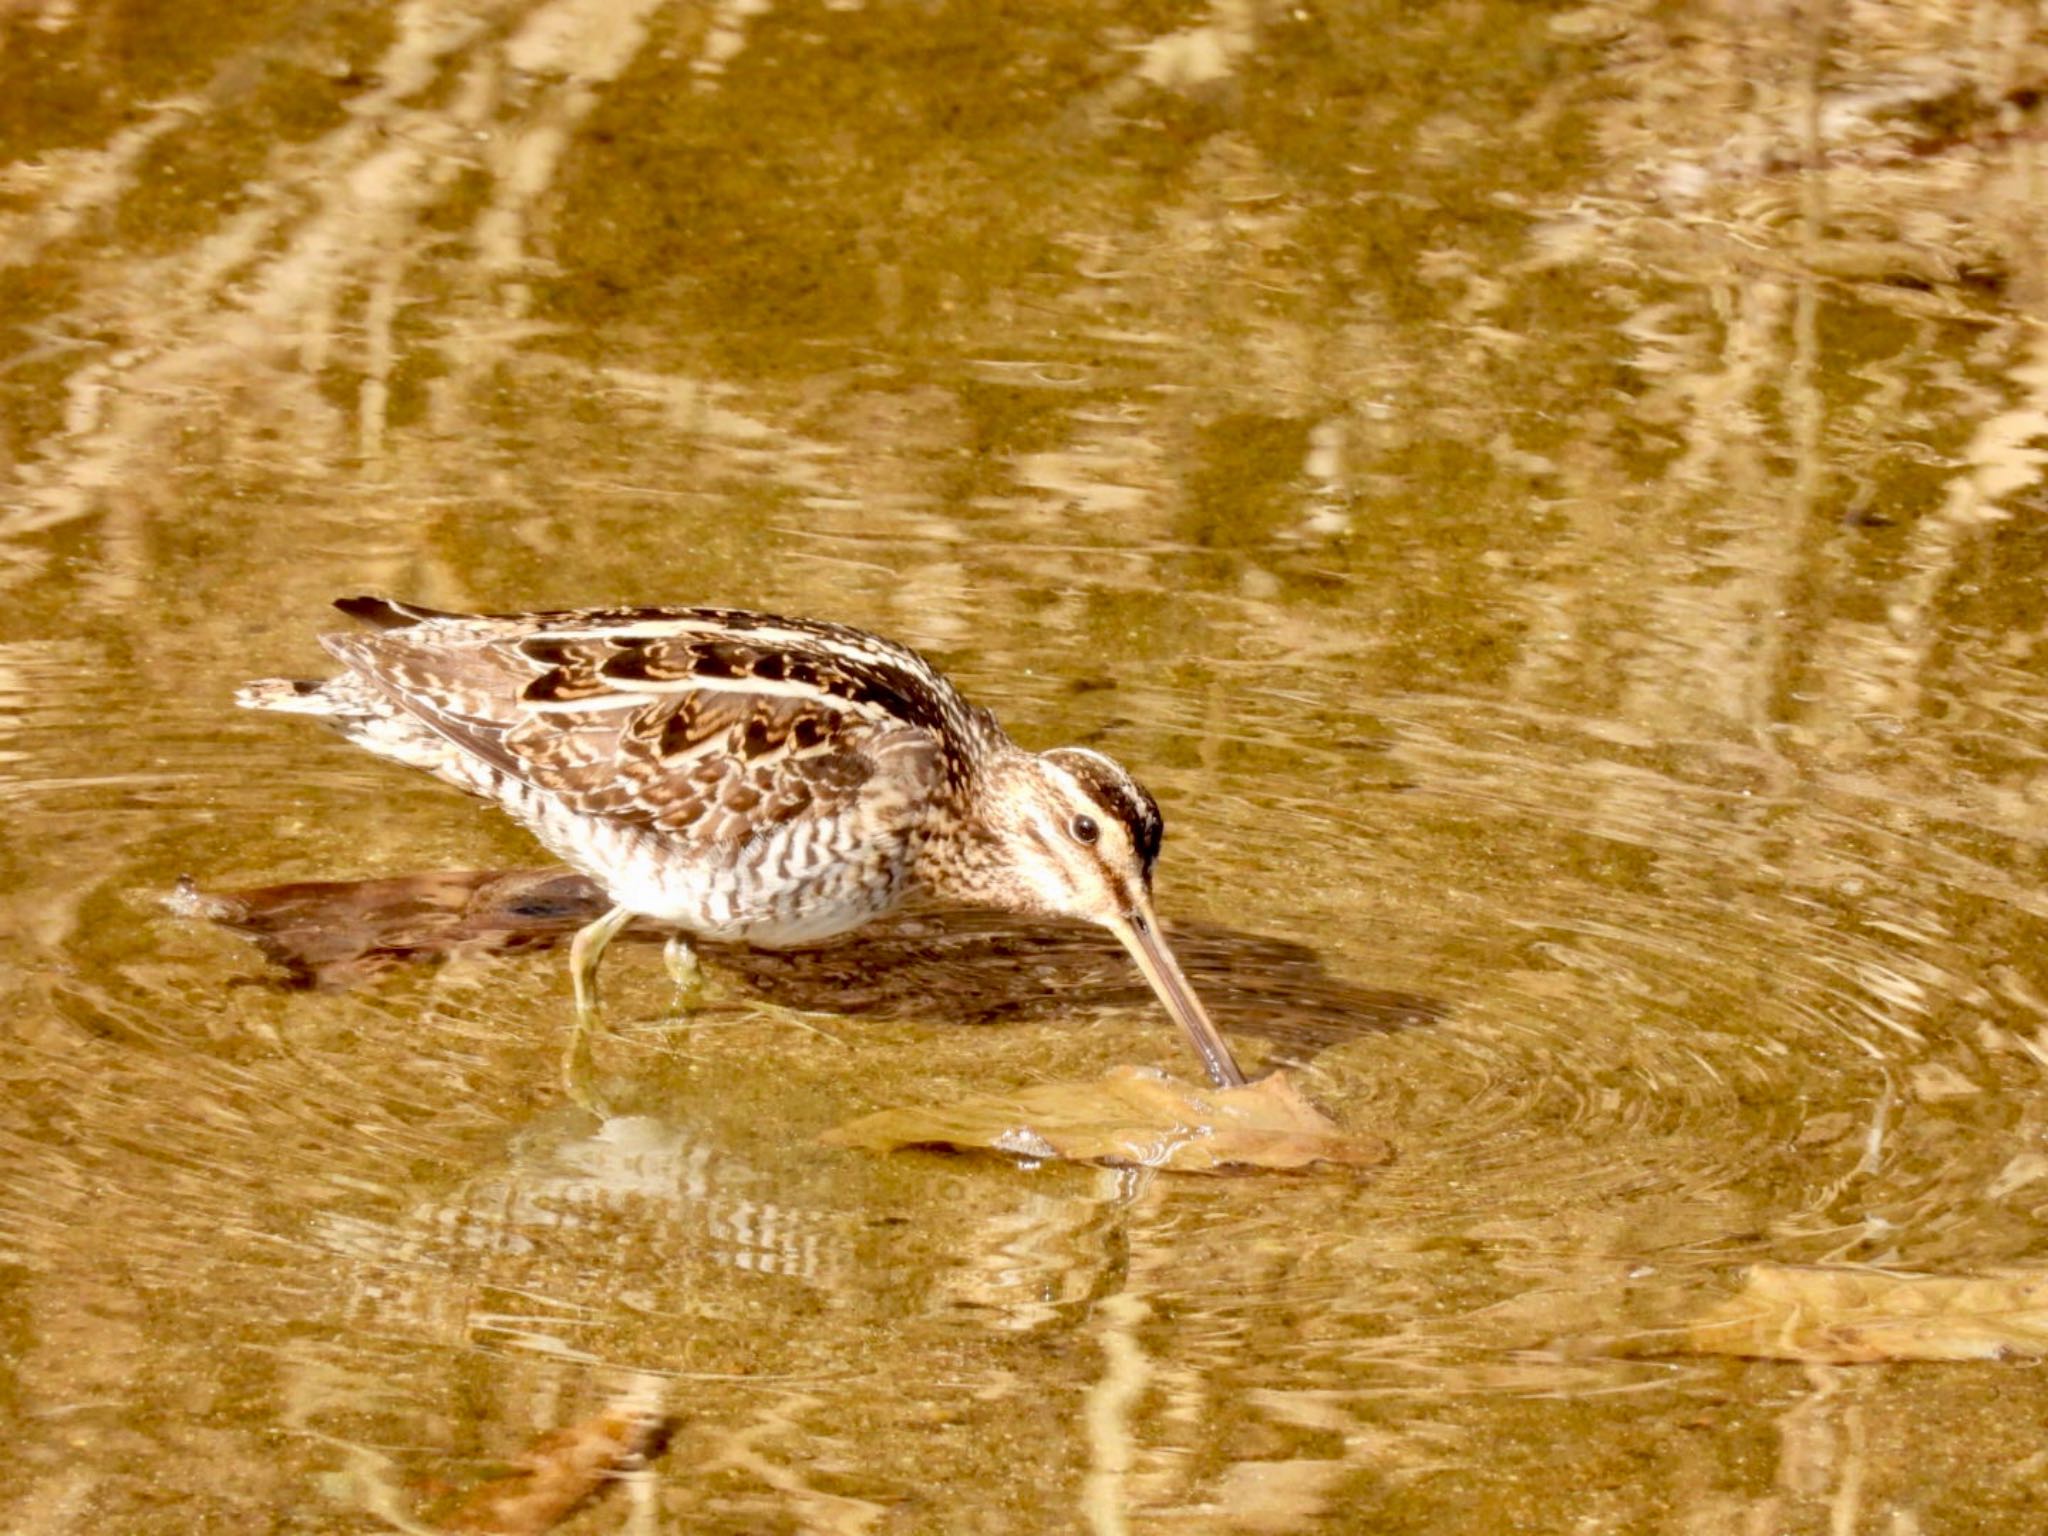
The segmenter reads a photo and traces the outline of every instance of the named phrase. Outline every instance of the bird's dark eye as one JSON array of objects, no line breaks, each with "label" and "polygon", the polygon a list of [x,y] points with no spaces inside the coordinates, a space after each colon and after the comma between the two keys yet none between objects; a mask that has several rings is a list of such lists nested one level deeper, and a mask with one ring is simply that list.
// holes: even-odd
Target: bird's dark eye
[{"label": "bird's dark eye", "polygon": [[1071,835],[1078,841],[1084,844],[1094,844],[1099,836],[1099,828],[1094,819],[1085,814],[1078,814],[1070,824]]}]

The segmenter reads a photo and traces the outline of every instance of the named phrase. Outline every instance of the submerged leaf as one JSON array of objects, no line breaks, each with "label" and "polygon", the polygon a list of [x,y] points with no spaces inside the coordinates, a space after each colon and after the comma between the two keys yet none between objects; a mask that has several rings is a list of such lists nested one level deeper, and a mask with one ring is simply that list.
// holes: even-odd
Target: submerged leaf
[{"label": "submerged leaf", "polygon": [[357,985],[403,963],[547,947],[565,939],[608,908],[603,894],[586,878],[558,869],[499,871],[438,871],[367,880],[296,882],[214,893],[181,879],[167,903],[176,915],[210,921],[249,935],[295,987],[337,988]]},{"label": "submerged leaf", "polygon": [[672,1426],[662,1415],[625,1407],[615,1407],[593,1417],[544,1435],[527,1450],[515,1471],[477,1487],[441,1529],[481,1536],[537,1536],[554,1528],[623,1471],[659,1453]]},{"label": "submerged leaf", "polygon": [[1864,1270],[1756,1265],[1747,1272],[1743,1289],[1690,1324],[1685,1341],[1692,1351],[1759,1358],[1842,1364],[1913,1360],[1962,1361],[2048,1354],[2048,1272],[1984,1277],[1932,1276],[1902,1277]]},{"label": "submerged leaf", "polygon": [[990,1150],[1033,1159],[1058,1159],[1203,1172],[1231,1168],[1297,1169],[1320,1163],[1365,1168],[1386,1162],[1391,1150],[1377,1137],[1347,1132],[1305,1100],[1282,1072],[1234,1090],[1197,1088],[1150,1069],[1122,1066],[1095,1082],[1039,1085],[1010,1095],[973,1098],[951,1104],[891,1109],[868,1115],[825,1134],[828,1143],[880,1151],[914,1147]]}]

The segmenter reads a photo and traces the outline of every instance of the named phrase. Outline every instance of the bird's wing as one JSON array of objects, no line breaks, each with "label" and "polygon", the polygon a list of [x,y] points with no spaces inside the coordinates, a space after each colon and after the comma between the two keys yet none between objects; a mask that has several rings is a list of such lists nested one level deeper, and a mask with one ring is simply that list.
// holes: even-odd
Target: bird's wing
[{"label": "bird's wing", "polygon": [[916,654],[858,630],[719,610],[637,610],[469,617],[352,599],[344,608],[384,627],[326,638],[327,649],[430,728],[500,772],[553,795],[571,810],[646,825],[694,842],[732,843],[806,814],[833,815],[858,800],[886,759],[912,775],[945,773],[950,731],[979,727],[984,718]]}]

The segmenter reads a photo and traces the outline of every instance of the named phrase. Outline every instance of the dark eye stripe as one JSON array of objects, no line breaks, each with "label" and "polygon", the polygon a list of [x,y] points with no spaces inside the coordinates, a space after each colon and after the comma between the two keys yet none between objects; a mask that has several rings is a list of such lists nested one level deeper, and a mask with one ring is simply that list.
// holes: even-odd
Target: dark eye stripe
[{"label": "dark eye stripe", "polygon": [[1088,749],[1054,748],[1045,755],[1074,775],[1084,793],[1099,807],[1101,815],[1114,819],[1129,835],[1133,849],[1148,876],[1159,854],[1164,828],[1155,800],[1120,765]]}]

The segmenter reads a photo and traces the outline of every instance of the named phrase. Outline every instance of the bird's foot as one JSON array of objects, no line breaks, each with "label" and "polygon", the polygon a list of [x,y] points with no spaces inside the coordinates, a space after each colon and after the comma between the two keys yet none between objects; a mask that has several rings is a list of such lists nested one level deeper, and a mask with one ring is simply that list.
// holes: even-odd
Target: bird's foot
[{"label": "bird's foot", "polygon": [[561,1064],[561,1082],[566,1097],[581,1108],[601,1119],[609,1118],[611,1109],[598,1086],[595,1060],[591,1044],[592,1033],[603,1027],[594,1003],[586,1007],[581,999]]},{"label": "bird's foot", "polygon": [[704,994],[704,974],[696,952],[686,936],[679,933],[670,936],[663,946],[664,967],[675,988],[671,1006],[672,1013],[687,1018],[702,1003]]}]

